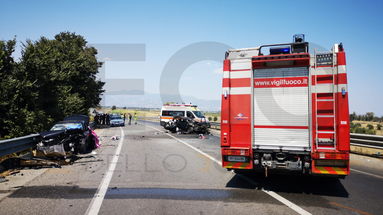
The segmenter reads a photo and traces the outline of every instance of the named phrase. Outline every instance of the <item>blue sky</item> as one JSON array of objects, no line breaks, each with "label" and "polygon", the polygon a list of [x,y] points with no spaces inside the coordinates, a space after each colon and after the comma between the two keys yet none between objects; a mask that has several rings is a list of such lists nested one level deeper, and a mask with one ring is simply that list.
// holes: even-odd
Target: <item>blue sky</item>
[{"label": "blue sky", "polygon": [[[235,48],[252,47],[264,44],[290,42],[294,33],[306,33],[306,40],[329,49],[334,43],[343,42],[347,55],[350,101],[350,111],[361,113],[372,111],[379,115],[383,115],[383,103],[382,88],[383,72],[381,68],[383,28],[383,3],[378,1],[276,1],[113,1],[75,0],[59,1],[31,1],[3,0],[1,4],[0,23],[0,40],[11,39],[15,36],[21,42],[27,39],[36,40],[41,36],[51,37],[62,31],[75,32],[82,35],[92,44],[118,43],[123,44],[145,44],[146,59],[140,62],[107,62],[107,76],[113,78],[133,78],[144,79],[146,92],[158,93],[160,75],[166,63],[173,54],[187,45],[203,41],[219,42]],[[206,99],[219,99],[221,78],[219,71],[222,63],[213,61],[202,61],[194,64],[184,71],[180,84],[180,93]],[[15,57],[21,56],[16,52]]]}]

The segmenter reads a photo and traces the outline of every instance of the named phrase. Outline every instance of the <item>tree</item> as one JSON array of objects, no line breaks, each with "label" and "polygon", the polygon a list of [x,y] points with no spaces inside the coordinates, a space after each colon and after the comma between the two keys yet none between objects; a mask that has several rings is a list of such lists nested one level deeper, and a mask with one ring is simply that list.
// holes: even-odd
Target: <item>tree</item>
[{"label": "tree", "polygon": [[218,120],[217,116],[214,116],[213,121],[216,122]]},{"label": "tree", "polygon": [[52,40],[42,37],[36,42],[28,41],[23,45],[21,61],[15,64],[12,55],[16,43],[15,40],[7,41],[0,41],[0,138],[7,138],[25,135],[35,132],[39,132],[50,127],[52,123],[61,120],[68,115],[77,113],[84,114],[88,113],[89,108],[98,106],[100,100],[100,96],[103,92],[102,88],[104,83],[96,79],[96,75],[101,64],[96,59],[97,50],[91,47],[87,47],[87,42],[82,36],[71,33],[65,32],[57,35]]},{"label": "tree", "polygon": [[11,106],[11,92],[15,92],[15,84],[16,82],[13,76],[15,68],[15,63],[12,57],[12,53],[14,52],[16,42],[14,38],[14,40],[4,41],[0,41],[0,115],[1,113],[0,122],[0,139],[4,137],[9,131],[9,127],[8,123],[10,119],[8,113]]},{"label": "tree", "polygon": [[33,91],[37,96],[36,100],[37,108],[45,111],[47,117],[53,121],[58,121],[68,115],[77,113],[82,114],[87,114],[89,108],[97,106],[101,100],[100,97],[104,83],[96,79],[96,75],[101,64],[96,59],[97,50],[92,47],[87,47],[87,42],[82,36],[67,32],[55,35],[55,39],[51,40],[44,37],[35,42],[29,41],[24,45],[24,49],[22,53],[21,64],[27,79],[35,83]]},{"label": "tree", "polygon": [[350,113],[350,120],[351,122],[357,119],[357,115],[354,111],[351,115]]},{"label": "tree", "polygon": [[365,120],[368,121],[372,121],[374,118],[374,113],[372,112],[367,112],[366,115]]},{"label": "tree", "polygon": [[372,129],[373,131],[374,127],[374,126],[370,124],[369,125],[368,123],[367,128],[371,130]]},{"label": "tree", "polygon": [[380,124],[377,125],[377,130],[381,130],[382,129],[382,125]]},{"label": "tree", "polygon": [[111,109],[114,110],[116,110],[116,106],[114,104]]}]

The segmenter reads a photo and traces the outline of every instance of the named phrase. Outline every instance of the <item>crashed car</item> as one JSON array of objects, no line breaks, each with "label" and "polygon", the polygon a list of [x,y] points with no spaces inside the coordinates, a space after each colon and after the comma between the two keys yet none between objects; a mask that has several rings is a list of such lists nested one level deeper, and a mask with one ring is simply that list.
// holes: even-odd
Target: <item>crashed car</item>
[{"label": "crashed car", "polygon": [[74,115],[67,117],[62,121],[56,123],[49,131],[41,132],[40,135],[42,140],[37,146],[37,150],[44,153],[44,155],[49,156],[66,156],[68,152],[75,154],[82,153],[86,153],[90,151],[95,148],[95,137],[89,127],[89,117],[84,115]]},{"label": "crashed car", "polygon": [[165,123],[164,128],[174,133],[178,132],[181,133],[188,134],[192,133],[203,134],[208,134],[209,132],[208,128],[210,127],[209,124],[210,123],[197,121],[189,117],[178,116],[174,116],[173,119]]}]

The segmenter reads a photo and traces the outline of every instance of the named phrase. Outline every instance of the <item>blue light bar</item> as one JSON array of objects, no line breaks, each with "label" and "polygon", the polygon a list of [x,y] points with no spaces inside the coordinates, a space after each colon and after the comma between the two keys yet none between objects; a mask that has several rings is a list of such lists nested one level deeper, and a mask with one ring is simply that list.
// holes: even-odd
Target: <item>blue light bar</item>
[{"label": "blue light bar", "polygon": [[290,47],[279,47],[275,48],[270,48],[270,55],[286,54],[290,54]]}]

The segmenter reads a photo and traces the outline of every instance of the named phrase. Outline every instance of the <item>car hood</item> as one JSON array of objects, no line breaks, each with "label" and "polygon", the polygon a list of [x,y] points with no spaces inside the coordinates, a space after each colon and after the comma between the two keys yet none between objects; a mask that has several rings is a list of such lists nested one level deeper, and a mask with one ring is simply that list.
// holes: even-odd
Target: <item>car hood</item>
[{"label": "car hood", "polygon": [[65,133],[65,130],[57,130],[55,131],[45,131],[40,133],[40,136],[44,139],[51,139],[61,135]]}]

